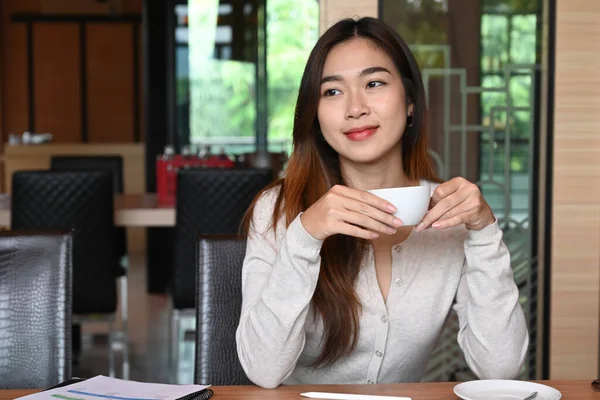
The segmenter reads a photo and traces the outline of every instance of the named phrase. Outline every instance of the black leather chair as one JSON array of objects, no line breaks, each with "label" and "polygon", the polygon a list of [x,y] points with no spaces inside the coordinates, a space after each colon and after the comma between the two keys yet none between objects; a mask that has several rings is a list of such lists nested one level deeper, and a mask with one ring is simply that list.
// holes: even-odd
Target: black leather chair
[{"label": "black leather chair", "polygon": [[182,338],[180,326],[183,318],[195,318],[196,290],[195,282],[196,268],[196,250],[198,236],[208,234],[238,234],[242,218],[252,201],[259,191],[274,180],[272,169],[240,168],[238,169],[185,169],[179,171],[177,181],[175,243],[173,275],[170,289],[173,305],[171,324],[171,361],[174,367],[173,372],[177,374],[179,343]]},{"label": "black leather chair", "polygon": [[118,261],[115,238],[113,189],[111,173],[105,171],[21,171],[13,174],[12,187],[11,223],[12,229],[73,229],[73,323],[103,320],[109,324],[109,374],[114,377],[114,342],[113,323],[117,304],[116,297],[116,288],[115,265]]},{"label": "black leather chair", "polygon": [[[50,165],[50,169],[57,171],[97,171],[106,170],[112,172],[113,188],[115,194],[122,194],[124,186],[123,179],[123,158],[118,155],[59,155],[51,156]],[[116,228],[117,254],[121,257],[127,257],[127,248],[126,229],[122,227]],[[125,274],[124,268],[119,268],[116,275],[121,276]]]},{"label": "black leather chair", "polygon": [[[50,169],[56,171],[110,171],[112,176],[114,194],[122,194],[124,186],[123,179],[123,158],[119,155],[53,155],[50,160]],[[116,339],[120,342],[126,341],[128,337],[128,285],[127,272],[128,266],[126,229],[123,227],[117,227],[115,231],[115,236],[117,251],[120,261],[115,265],[115,274],[119,279],[119,299],[121,322],[122,327]],[[123,343],[123,356],[124,360],[123,371],[123,378],[128,379],[129,375],[128,346]]]},{"label": "black leather chair", "polygon": [[246,246],[246,241],[240,237],[220,236],[206,236],[200,238],[198,243],[197,268],[197,290],[195,380],[195,384],[234,385],[252,385],[241,366],[237,355],[235,333],[239,320],[242,302],[241,289],[241,275]]},{"label": "black leather chair", "polygon": [[0,314],[0,389],[43,388],[56,384],[71,377],[71,297],[72,284],[71,279],[72,266],[71,262],[72,240],[70,232],[25,233],[14,231],[0,231]]}]

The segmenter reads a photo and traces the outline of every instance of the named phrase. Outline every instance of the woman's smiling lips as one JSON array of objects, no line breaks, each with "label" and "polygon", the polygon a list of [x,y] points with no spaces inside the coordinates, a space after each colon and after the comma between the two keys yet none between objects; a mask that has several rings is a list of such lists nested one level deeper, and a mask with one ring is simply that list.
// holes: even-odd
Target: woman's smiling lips
[{"label": "woman's smiling lips", "polygon": [[365,125],[367,126],[362,126],[351,129],[343,133],[351,140],[354,141],[361,141],[369,138],[375,133],[379,126],[373,125]]}]

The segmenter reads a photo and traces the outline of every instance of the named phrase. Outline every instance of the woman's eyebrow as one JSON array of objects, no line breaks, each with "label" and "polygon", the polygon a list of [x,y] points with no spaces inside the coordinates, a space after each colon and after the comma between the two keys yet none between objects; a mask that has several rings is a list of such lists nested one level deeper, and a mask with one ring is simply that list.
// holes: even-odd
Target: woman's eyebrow
[{"label": "woman's eyebrow", "polygon": [[359,77],[362,77],[371,74],[379,72],[385,72],[389,74],[391,74],[389,70],[383,67],[375,66],[377,67],[370,67],[362,70],[360,74],[359,73]]},{"label": "woman's eyebrow", "polygon": [[[387,72],[385,73],[391,74],[389,70],[383,67],[375,66],[376,67],[371,67],[363,69],[359,74],[359,77],[363,77],[367,75],[372,74],[379,72]],[[321,80],[321,85],[328,82],[339,82],[344,80],[342,76],[340,75],[327,75],[329,76],[324,76]]]}]

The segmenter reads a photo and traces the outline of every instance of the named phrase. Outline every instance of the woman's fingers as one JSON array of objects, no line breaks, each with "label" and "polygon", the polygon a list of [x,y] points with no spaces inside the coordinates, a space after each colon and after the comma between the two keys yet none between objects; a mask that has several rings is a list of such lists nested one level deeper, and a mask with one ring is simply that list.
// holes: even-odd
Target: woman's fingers
[{"label": "woman's fingers", "polygon": [[466,201],[468,197],[464,192],[458,191],[453,191],[446,197],[439,199],[427,213],[423,218],[421,222],[417,225],[416,230],[421,231],[428,228],[445,214],[454,208]]},{"label": "woman's fingers", "polygon": [[477,209],[473,207],[470,201],[466,201],[455,207],[443,215],[436,221],[432,225],[433,228],[440,229],[450,228],[451,227],[460,225],[466,222],[472,218],[473,214],[477,212]]},{"label": "woman's fingers", "polygon": [[396,228],[402,226],[402,221],[389,212],[384,212],[374,207],[369,204],[360,202],[350,198],[347,198],[343,205],[344,208],[361,216],[372,219],[379,222],[387,227],[393,228],[394,232]]},{"label": "woman's fingers", "polygon": [[464,179],[459,177],[442,184],[435,190],[431,200],[430,209],[421,222],[417,225],[416,230],[421,231],[431,226],[437,229],[447,228],[463,224],[469,229],[479,230],[489,225],[495,221],[493,213],[476,185]]},{"label": "woman's fingers", "polygon": [[470,216],[471,212],[467,213],[463,213],[444,220],[435,222],[432,226],[436,229],[445,229],[464,224]]},{"label": "woman's fingers", "polygon": [[367,215],[359,213],[347,209],[342,211],[341,212],[340,219],[345,222],[354,225],[373,231],[388,234],[393,234],[396,232],[396,228],[387,224],[377,220]]},{"label": "woman's fingers", "polygon": [[336,224],[338,225],[336,229],[340,234],[361,238],[368,240],[372,240],[378,238],[379,234],[370,230],[362,228],[359,226],[349,224],[343,221],[340,221]]},{"label": "woman's fingers", "polygon": [[331,190],[344,196],[369,205],[387,213],[392,213],[397,211],[394,205],[387,201],[366,191],[358,190],[344,186],[340,185],[335,185]]}]

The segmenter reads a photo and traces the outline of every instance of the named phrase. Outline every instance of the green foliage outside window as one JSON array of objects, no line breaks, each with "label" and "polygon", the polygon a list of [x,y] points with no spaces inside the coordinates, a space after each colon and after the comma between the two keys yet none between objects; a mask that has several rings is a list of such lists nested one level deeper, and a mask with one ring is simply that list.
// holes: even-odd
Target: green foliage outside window
[{"label": "green foliage outside window", "polygon": [[271,151],[290,151],[295,106],[297,98],[299,85],[306,61],[312,48],[318,39],[319,9],[318,1],[312,0],[297,1],[293,0],[267,0],[267,60],[268,82],[268,133],[269,147]]},{"label": "green foliage outside window", "polygon": [[[208,138],[231,138],[231,141],[243,142],[240,138],[246,138],[245,144],[224,146],[228,152],[236,153],[254,150],[254,140],[256,133],[256,68],[254,63],[203,58],[194,54],[193,47],[201,44],[190,41],[190,92],[192,97],[190,111],[190,142],[201,143]],[[318,39],[319,9],[318,1],[308,0],[300,2],[293,0],[267,0],[267,42],[268,138],[271,151],[290,150],[294,111],[301,76],[310,51]],[[196,25],[197,35],[190,36],[202,42],[201,30],[206,28]],[[194,31],[194,20],[191,14],[190,29]],[[184,86],[189,83],[183,80],[177,84]]]},{"label": "green foliage outside window", "polygon": [[[536,63],[537,14],[521,14],[513,15],[512,12],[523,12],[528,9],[524,3],[516,1],[486,1],[484,6],[495,13],[482,16],[481,23],[481,86],[486,87],[504,87],[508,78],[511,107],[525,107],[533,111],[532,82],[529,73],[525,71],[513,70],[507,78],[505,68],[509,65],[531,65]],[[494,125],[495,129],[494,139],[498,142],[503,142],[506,124],[510,124],[510,171],[517,173],[527,173],[529,169],[529,142],[532,138],[531,119],[535,117],[531,111],[514,111],[509,115],[505,112],[496,112],[492,119],[491,108],[506,106],[508,101],[504,93],[485,92],[481,96],[482,124],[486,126]],[[495,171],[501,171],[504,161],[504,152],[497,151],[494,155]],[[488,148],[490,137],[485,133],[482,137],[482,148]],[[488,152],[482,151],[482,165],[488,165]],[[512,9],[508,9],[509,2]]]}]

